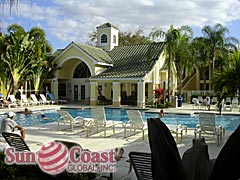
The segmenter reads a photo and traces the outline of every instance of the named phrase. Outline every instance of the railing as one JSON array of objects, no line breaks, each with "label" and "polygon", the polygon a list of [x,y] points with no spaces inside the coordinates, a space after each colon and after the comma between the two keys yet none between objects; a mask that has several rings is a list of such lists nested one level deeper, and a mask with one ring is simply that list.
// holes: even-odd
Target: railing
[{"label": "railing", "polygon": [[195,95],[197,96],[201,95],[202,96],[210,96],[214,94],[214,91],[210,90],[192,90],[190,91],[183,91],[182,94],[184,103],[185,102],[191,102],[191,96]]}]

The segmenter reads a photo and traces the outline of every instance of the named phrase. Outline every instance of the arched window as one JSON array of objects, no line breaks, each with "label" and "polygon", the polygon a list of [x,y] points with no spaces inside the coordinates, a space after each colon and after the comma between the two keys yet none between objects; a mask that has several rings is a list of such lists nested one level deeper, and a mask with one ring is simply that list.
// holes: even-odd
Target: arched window
[{"label": "arched window", "polygon": [[116,43],[116,35],[113,35],[113,43],[117,44]]},{"label": "arched window", "polygon": [[105,34],[104,33],[101,37],[101,43],[107,43],[107,35]]},{"label": "arched window", "polygon": [[89,69],[85,63],[83,62],[81,62],[77,67],[74,72],[73,77],[74,78],[89,78],[91,74]]}]

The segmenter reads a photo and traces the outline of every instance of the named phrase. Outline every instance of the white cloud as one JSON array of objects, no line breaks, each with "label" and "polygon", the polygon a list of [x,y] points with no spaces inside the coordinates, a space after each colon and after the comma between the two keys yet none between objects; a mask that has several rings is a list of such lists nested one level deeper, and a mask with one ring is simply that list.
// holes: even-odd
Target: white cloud
[{"label": "white cloud", "polygon": [[[168,28],[170,24],[174,24],[174,26],[178,27],[182,25],[187,25],[201,28],[207,24],[212,24],[218,22],[225,25],[240,19],[240,2],[237,0],[181,0],[129,0],[126,1],[122,0],[93,0],[89,1],[83,0],[56,0],[50,1],[32,0],[33,4],[27,3],[19,3],[18,16],[28,19],[29,21],[41,24],[45,28],[46,33],[50,33],[52,37],[54,37],[60,41],[68,42],[75,41],[83,43],[88,40],[88,33],[92,32],[99,25],[106,22],[110,22],[116,26],[122,31],[134,31],[140,27],[144,28],[148,32],[155,26],[163,27],[163,29]],[[48,3],[48,6],[44,6],[43,3]]]}]

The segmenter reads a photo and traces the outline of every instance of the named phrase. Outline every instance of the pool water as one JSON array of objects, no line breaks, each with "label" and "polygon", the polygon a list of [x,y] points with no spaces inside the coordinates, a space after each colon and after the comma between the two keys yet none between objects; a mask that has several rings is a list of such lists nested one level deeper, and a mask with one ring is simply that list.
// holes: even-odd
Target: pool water
[{"label": "pool water", "polygon": [[[34,126],[43,124],[56,121],[58,120],[60,116],[57,112],[56,110],[45,110],[43,111],[36,111],[35,110],[33,114],[17,114],[14,120],[20,125],[24,127],[30,126]],[[165,114],[165,115],[161,120],[167,124],[180,124],[185,125],[189,128],[195,128],[199,121],[198,116],[197,114],[193,115],[168,114]],[[239,126],[240,122],[240,116],[229,115],[225,115],[221,116],[217,115],[217,119],[216,121],[217,125],[221,125],[225,127],[225,130],[229,131],[233,131]],[[105,108],[106,116],[107,120],[111,120],[127,122],[128,121],[128,117],[125,109],[124,109]],[[64,109],[66,110],[74,117],[81,116],[86,118],[90,118],[92,117],[90,108],[85,108],[87,109]],[[144,121],[147,121],[147,118],[154,118],[158,117],[158,113],[147,113],[143,111],[141,111]],[[42,114],[45,114],[48,119],[49,120],[43,120],[41,117]],[[2,115],[1,114],[0,119],[1,119],[7,116],[6,115]]]},{"label": "pool water", "polygon": [[[57,112],[56,110],[43,110],[41,111],[33,111],[33,113],[31,114],[24,114],[16,113],[16,115],[14,119],[15,122],[21,126],[26,127],[31,126],[35,126],[47,123],[56,121],[58,120],[60,116]],[[41,116],[43,114],[47,116],[45,117],[49,118],[46,120],[42,119]],[[7,115],[1,115],[0,118],[0,120],[7,117]]]}]

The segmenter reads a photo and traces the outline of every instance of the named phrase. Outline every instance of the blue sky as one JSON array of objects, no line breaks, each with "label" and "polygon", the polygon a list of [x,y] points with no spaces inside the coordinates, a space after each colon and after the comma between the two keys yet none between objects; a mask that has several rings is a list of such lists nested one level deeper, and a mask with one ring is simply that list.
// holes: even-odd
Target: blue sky
[{"label": "blue sky", "polygon": [[18,8],[14,7],[10,16],[8,6],[6,3],[5,7],[0,7],[0,27],[5,32],[8,25],[15,23],[20,24],[26,31],[35,26],[39,26],[45,30],[47,39],[52,44],[54,51],[60,48],[64,48],[73,41],[84,44],[89,41],[88,34],[96,30],[96,27],[104,23],[109,22],[118,27],[121,32],[134,32],[139,28],[143,28],[147,37],[152,28],[157,26],[162,28],[163,30],[167,30],[172,23],[175,27],[179,27],[183,25],[188,25],[193,28],[195,37],[201,35],[201,28],[207,25],[212,25],[219,22],[230,30],[228,36],[232,36],[240,39],[240,0],[163,0],[90,0],[19,0]]}]

